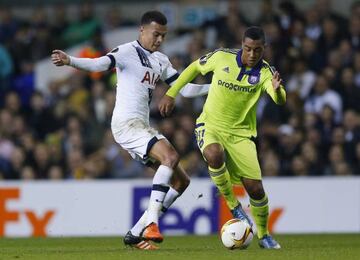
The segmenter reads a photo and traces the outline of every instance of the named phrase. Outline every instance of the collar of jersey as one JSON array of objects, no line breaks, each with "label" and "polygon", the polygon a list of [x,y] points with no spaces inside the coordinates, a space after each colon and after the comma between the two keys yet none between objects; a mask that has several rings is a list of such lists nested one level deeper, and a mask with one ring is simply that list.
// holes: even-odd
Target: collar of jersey
[{"label": "collar of jersey", "polygon": [[244,50],[240,49],[237,54],[236,57],[237,64],[241,69],[241,70],[237,78],[237,80],[241,81],[244,75],[259,76],[260,76],[260,71],[262,67],[263,63],[263,61],[261,58],[260,60],[256,65],[249,70],[246,70],[246,67],[242,62],[241,60],[242,52]]},{"label": "collar of jersey", "polygon": [[137,40],[136,40],[140,47],[146,51],[150,53],[154,53],[153,52],[143,47],[139,41]]}]

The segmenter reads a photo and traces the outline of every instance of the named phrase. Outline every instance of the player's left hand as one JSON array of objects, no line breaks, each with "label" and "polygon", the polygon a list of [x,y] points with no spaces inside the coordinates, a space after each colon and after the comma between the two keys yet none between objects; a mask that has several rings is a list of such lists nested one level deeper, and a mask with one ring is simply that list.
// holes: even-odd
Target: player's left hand
[{"label": "player's left hand", "polygon": [[273,76],[272,81],[272,85],[274,90],[277,91],[280,87],[282,80],[280,76],[279,72],[276,71]]},{"label": "player's left hand", "polygon": [[159,110],[161,115],[164,117],[170,115],[175,106],[175,99],[165,94],[160,101],[158,107]]}]

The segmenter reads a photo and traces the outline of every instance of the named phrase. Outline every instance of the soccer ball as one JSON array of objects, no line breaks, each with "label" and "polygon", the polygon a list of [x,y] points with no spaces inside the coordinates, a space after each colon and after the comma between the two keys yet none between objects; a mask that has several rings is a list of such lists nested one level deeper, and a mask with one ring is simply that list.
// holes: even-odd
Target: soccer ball
[{"label": "soccer ball", "polygon": [[220,234],[221,234],[221,239],[224,246],[229,249],[246,249],[250,244],[253,238],[253,231],[250,225],[245,221],[243,221],[239,219],[231,219],[228,221],[222,226]]}]

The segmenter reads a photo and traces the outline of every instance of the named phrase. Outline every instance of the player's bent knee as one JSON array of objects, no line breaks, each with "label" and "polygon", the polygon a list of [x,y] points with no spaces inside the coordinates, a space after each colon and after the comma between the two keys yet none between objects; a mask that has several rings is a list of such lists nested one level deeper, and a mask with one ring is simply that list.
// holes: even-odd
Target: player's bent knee
[{"label": "player's bent knee", "polygon": [[265,194],[265,192],[262,186],[263,185],[253,185],[249,187],[248,187],[247,191],[249,195],[252,199],[259,200],[264,198]]},{"label": "player's bent knee", "polygon": [[224,157],[224,152],[222,146],[219,144],[211,144],[204,148],[203,154],[209,166],[216,169],[221,167],[224,163],[225,158]]}]

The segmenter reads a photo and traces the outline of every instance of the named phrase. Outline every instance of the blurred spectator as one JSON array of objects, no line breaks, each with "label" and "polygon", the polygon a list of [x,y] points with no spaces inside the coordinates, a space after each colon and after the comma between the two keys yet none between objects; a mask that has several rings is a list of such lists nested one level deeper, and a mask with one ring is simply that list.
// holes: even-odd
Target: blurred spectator
[{"label": "blurred spectator", "polygon": [[[12,75],[13,71],[13,62],[8,51],[7,50],[0,42],[0,91],[3,93],[7,91],[9,89],[10,85],[10,76]],[[0,104],[2,100],[0,98]]]},{"label": "blurred spectator", "polygon": [[62,168],[58,165],[52,165],[49,169],[49,170],[47,175],[50,180],[60,180],[64,179],[64,173]]},{"label": "blurred spectator", "polygon": [[353,69],[351,67],[347,67],[342,71],[341,75],[340,86],[340,91],[339,91],[342,95],[343,98],[344,110],[351,109],[353,109],[360,113],[360,88],[356,87],[354,81],[355,77]]},{"label": "blurred spectator", "polygon": [[78,149],[73,149],[66,153],[66,161],[67,169],[66,178],[75,179],[82,179],[86,178],[84,166],[85,160],[84,155],[82,151]]},{"label": "blurred spectator", "polygon": [[23,108],[21,105],[21,101],[17,93],[12,91],[13,92],[8,92],[5,96],[4,107],[12,116],[20,114],[22,114],[23,110]]},{"label": "blurred spectator", "polygon": [[30,166],[26,165],[28,166],[24,166],[21,170],[20,177],[20,179],[25,181],[34,180],[36,179],[35,173],[34,169]]},{"label": "blurred spectator", "polygon": [[21,177],[21,173],[22,169],[25,164],[26,157],[24,152],[22,148],[21,150],[21,147],[15,147],[12,152],[10,160],[11,166],[9,170],[6,174],[5,178],[8,179],[17,179]]},{"label": "blurred spectator", "polygon": [[31,95],[32,95],[35,89],[35,85],[34,64],[30,60],[26,60],[24,59],[20,61],[19,66],[19,70],[18,75],[14,77],[12,89],[17,92],[20,98],[22,103],[24,106],[28,106],[30,102]]},{"label": "blurred spectator", "polygon": [[[356,14],[358,15],[354,15],[350,18],[349,27],[349,39],[351,43],[353,50],[359,51],[360,49],[360,14]],[[359,7],[358,9],[360,9]]]},{"label": "blurred spectator", "polygon": [[291,162],[291,171],[293,176],[308,176],[309,174],[308,165],[306,161],[303,157],[299,156],[294,156]]},{"label": "blurred spectator", "polygon": [[11,42],[19,26],[19,20],[14,17],[12,10],[8,7],[2,5],[0,9],[0,43],[5,44],[3,45],[7,46],[11,45]]},{"label": "blurred spectator", "polygon": [[355,84],[359,89],[360,87],[360,51],[359,51],[355,53],[354,58],[354,68],[355,78],[354,81],[355,79]]},{"label": "blurred spectator", "polygon": [[308,38],[312,40],[317,40],[320,36],[322,32],[321,22],[319,14],[317,10],[313,8],[309,8],[309,9],[305,11],[305,18],[306,22],[305,33]]},{"label": "blurred spectator", "polygon": [[335,169],[338,164],[343,163],[345,162],[344,153],[341,145],[335,145],[331,147],[329,151],[329,156],[328,161],[329,159],[329,164],[325,170],[325,174],[328,175],[334,175],[336,174]]},{"label": "blurred spectator", "polygon": [[295,133],[294,129],[289,125],[286,125],[286,124],[279,127],[279,136],[278,138],[279,142],[278,147],[281,160],[281,168],[282,174],[287,175],[291,175],[290,169],[291,165],[290,164],[291,160],[298,152],[299,147],[297,145],[296,141],[294,137]]},{"label": "blurred spectator", "polygon": [[320,19],[322,19],[322,20],[328,17],[329,17],[342,27],[346,24],[346,19],[345,19],[341,16],[335,13],[332,8],[331,1],[333,0],[316,0],[315,3],[314,7],[317,11]]},{"label": "blurred spectator", "polygon": [[230,47],[239,46],[241,43],[241,37],[242,33],[249,23],[245,18],[240,9],[240,1],[234,0],[226,0],[227,8],[227,12],[224,16],[220,16],[213,20],[205,22],[202,28],[206,28],[210,27],[215,29],[218,41],[217,46],[220,47]]},{"label": "blurred spectator", "polygon": [[289,49],[290,52],[295,52],[293,53],[288,53],[291,55],[296,56],[294,55],[299,55],[299,49],[302,48],[302,42],[305,37],[305,24],[303,20],[304,19],[297,18],[293,23],[293,27],[292,25],[290,36],[289,34],[290,39],[290,43],[295,49]]},{"label": "blurred spectator", "polygon": [[321,137],[322,148],[327,149],[328,149],[331,143],[333,132],[337,125],[335,121],[334,115],[334,111],[329,105],[325,105],[322,110],[318,120],[317,127],[320,131]]},{"label": "blurred spectator", "polygon": [[289,79],[287,85],[286,84],[288,92],[292,92],[296,91],[300,96],[303,100],[307,98],[315,82],[316,78],[316,74],[312,71],[308,69],[306,62],[302,59],[299,59],[294,62],[294,72]]},{"label": "blurred spectator", "polygon": [[323,162],[321,156],[314,145],[309,142],[304,142],[301,148],[301,156],[304,160],[306,164],[308,167],[308,175],[311,176],[317,176],[322,175],[323,171]]},{"label": "blurred spectator", "polygon": [[[193,34],[191,41],[188,43],[187,50],[188,57],[187,58],[189,62],[197,59],[202,56],[206,54],[204,49],[205,47],[205,37],[204,32],[200,30],[196,30]],[[222,46],[228,46],[226,45],[219,45]]]},{"label": "blurred spectator", "polygon": [[132,26],[136,25],[136,23],[127,19],[124,19],[122,10],[117,6],[119,5],[113,5],[107,9],[106,12],[104,24],[103,28],[106,32],[107,31],[118,29],[123,26]]},{"label": "blurred spectator", "polygon": [[326,57],[323,57],[317,50],[317,48],[316,41],[312,39],[305,37],[302,42],[302,46],[301,53],[302,56],[306,61],[308,65],[310,70],[312,70],[316,72],[318,72],[322,69],[325,64],[326,60]]},{"label": "blurred spectator", "polygon": [[354,169],[354,174],[356,175],[360,175],[360,143],[359,141],[356,145],[355,150],[356,155]]},{"label": "blurred spectator", "polygon": [[260,7],[260,11],[257,19],[255,23],[255,24],[259,25],[268,23],[273,22],[280,23],[278,14],[274,11],[274,5],[273,0],[262,0],[261,3]]},{"label": "blurred spectator", "polygon": [[54,128],[54,124],[49,124],[49,122],[54,122],[55,120],[49,108],[46,106],[43,94],[39,92],[35,92],[31,97],[30,106],[28,113],[27,120],[37,138],[43,140],[47,134],[55,130]]},{"label": "blurred spectator", "polygon": [[48,19],[46,10],[42,6],[41,8],[37,8],[33,11],[32,16],[30,21],[30,25],[32,29],[32,34],[31,52],[31,56],[32,60],[38,60],[47,57],[55,47],[58,44],[54,40],[56,39],[56,35],[54,38],[51,34],[51,25],[46,21],[50,20]]},{"label": "blurred spectator", "polygon": [[5,179],[11,177],[10,175],[11,167],[11,162],[10,164],[11,157],[14,152],[15,148],[15,145],[9,140],[11,139],[6,138],[4,134],[0,130],[0,167],[1,179]]},{"label": "blurred spectator", "polygon": [[319,46],[318,50],[324,58],[325,57],[329,54],[329,52],[337,48],[339,44],[340,40],[340,35],[338,26],[334,19],[330,18],[331,17],[326,17],[322,22],[322,33],[318,39],[318,46]]},{"label": "blurred spectator", "polygon": [[67,7],[63,4],[59,3],[61,4],[56,4],[52,9],[52,16],[53,20],[50,28],[51,32],[51,36],[54,37],[54,42],[56,45],[56,49],[61,49],[65,48],[65,44],[63,41],[62,37],[61,37],[70,24],[68,18]]},{"label": "blurred spectator", "polygon": [[70,46],[84,41],[89,39],[96,31],[100,26],[99,22],[95,15],[94,10],[93,4],[89,2],[85,2],[80,5],[78,16],[77,14],[78,19],[76,22],[72,23],[67,27],[62,36],[63,41],[65,42],[66,46]]},{"label": "blurred spectator", "polygon": [[313,95],[309,97],[305,104],[305,112],[315,113],[319,115],[325,105],[329,105],[334,111],[335,115],[335,121],[340,122],[342,118],[342,102],[341,98],[339,94],[333,90],[329,89],[329,84],[325,77],[321,75],[319,75],[316,81]]},{"label": "blurred spectator", "polygon": [[334,174],[337,176],[347,176],[352,175],[352,171],[348,163],[344,162],[340,162],[334,165]]},{"label": "blurred spectator", "polygon": [[356,164],[356,146],[360,141],[360,120],[359,115],[354,112],[356,111],[351,110],[347,110],[344,115],[344,136],[345,150],[346,156],[349,162],[353,163],[351,164]]},{"label": "blurred spectator", "polygon": [[353,57],[353,52],[352,47],[350,41],[346,39],[342,39],[340,42],[338,50],[339,50],[339,54],[341,57],[341,61],[342,67],[348,66],[352,66],[351,65]]},{"label": "blurred spectator", "polygon": [[36,178],[39,179],[45,179],[48,177],[47,174],[51,164],[51,159],[49,156],[48,147],[43,143],[38,143],[35,147],[34,152],[33,159],[32,157],[33,162],[32,164],[34,169],[36,173]]},{"label": "blurred spectator", "polygon": [[105,124],[107,117],[106,112],[105,87],[106,89],[104,82],[98,81],[94,81],[91,87],[91,96],[90,107],[93,111],[96,121],[100,124]]},{"label": "blurred spectator", "polygon": [[277,155],[274,151],[271,150],[267,153],[266,153],[261,164],[262,172],[263,176],[279,176],[280,174],[280,163],[279,159]]},{"label": "blurred spectator", "polygon": [[291,1],[284,0],[280,2],[279,7],[280,12],[279,19],[279,24],[281,28],[283,31],[288,33],[292,27],[294,22],[298,17],[298,12],[295,5],[292,1]]}]

